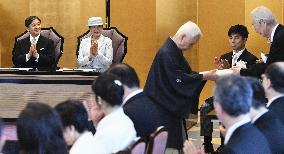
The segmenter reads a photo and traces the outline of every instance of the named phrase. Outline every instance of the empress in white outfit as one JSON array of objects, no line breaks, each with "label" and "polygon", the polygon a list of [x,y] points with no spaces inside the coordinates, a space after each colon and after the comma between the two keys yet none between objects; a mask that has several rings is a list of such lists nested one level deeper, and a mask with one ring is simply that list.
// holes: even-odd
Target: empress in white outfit
[{"label": "empress in white outfit", "polygon": [[90,55],[91,40],[92,36],[82,39],[82,40],[80,44],[78,59],[77,60],[80,68],[97,69],[99,69],[103,71],[105,70],[112,64],[113,56],[112,40],[110,38],[106,37],[101,34],[98,40],[97,39],[98,47],[98,52],[97,56],[93,57],[91,60],[89,59]]}]

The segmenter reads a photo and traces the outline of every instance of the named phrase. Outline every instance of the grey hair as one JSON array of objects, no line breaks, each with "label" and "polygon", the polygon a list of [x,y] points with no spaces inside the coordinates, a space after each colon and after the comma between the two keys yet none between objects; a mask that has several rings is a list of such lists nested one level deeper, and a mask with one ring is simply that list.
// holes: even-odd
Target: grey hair
[{"label": "grey hair", "polygon": [[202,36],[202,33],[200,29],[197,25],[197,24],[194,23],[190,21],[188,21],[179,28],[176,34],[184,34],[190,37],[190,38],[194,38],[198,37],[198,38]]},{"label": "grey hair", "polygon": [[254,23],[259,22],[262,20],[263,20],[269,25],[273,25],[277,23],[276,20],[275,16],[272,14],[271,10],[266,7],[262,6],[258,6],[260,7],[257,7],[253,10],[251,11],[250,15]]},{"label": "grey hair", "polygon": [[235,75],[231,75],[227,76],[221,77],[216,81],[216,85],[214,91],[214,100],[218,102],[226,113],[231,116],[236,117],[240,115],[248,113],[252,102],[252,89],[251,87],[244,77],[242,77]]}]

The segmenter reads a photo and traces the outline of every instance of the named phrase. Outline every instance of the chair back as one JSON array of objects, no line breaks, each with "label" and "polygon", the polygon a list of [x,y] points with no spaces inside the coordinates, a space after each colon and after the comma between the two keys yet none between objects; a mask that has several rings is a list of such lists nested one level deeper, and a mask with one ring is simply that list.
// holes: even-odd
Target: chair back
[{"label": "chair back", "polygon": [[[57,67],[59,60],[63,53],[63,48],[64,38],[60,35],[57,33],[53,27],[48,27],[50,28],[41,28],[41,35],[52,40],[54,44],[55,52],[55,62],[54,67]],[[25,38],[29,36],[31,34],[27,31],[24,32],[15,38],[15,42]]]},{"label": "chair back", "polygon": [[161,127],[158,127],[156,131],[150,135],[149,141],[146,152],[148,153],[146,154],[164,154],[166,149],[168,135],[168,131],[166,130],[164,126],[159,126]]},{"label": "chair back", "polygon": [[[102,35],[111,39],[112,40],[113,54],[113,63],[121,63],[123,60],[127,52],[127,42],[128,38],[120,32],[118,31],[116,27],[112,27],[108,28],[104,28],[102,32]],[[91,34],[89,30],[88,31],[81,35],[82,36],[77,37],[77,48],[76,55],[78,58],[79,52],[79,51],[81,40],[90,36],[91,36]]]},{"label": "chair back", "polygon": [[139,137],[134,143],[125,150],[120,151],[115,154],[145,154],[146,150],[146,143],[144,139],[143,141],[143,139]]}]

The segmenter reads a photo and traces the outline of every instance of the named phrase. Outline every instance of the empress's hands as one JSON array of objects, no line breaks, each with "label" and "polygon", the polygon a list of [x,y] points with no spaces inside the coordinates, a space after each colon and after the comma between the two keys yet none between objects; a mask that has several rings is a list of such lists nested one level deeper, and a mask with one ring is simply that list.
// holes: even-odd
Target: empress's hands
[{"label": "empress's hands", "polygon": [[97,56],[98,52],[97,49],[98,51],[98,43],[96,41],[92,41],[90,49],[90,55],[89,59],[91,59],[96,56]]},{"label": "empress's hands", "polygon": [[196,147],[191,141],[186,140],[184,143],[184,145],[183,150],[184,154],[205,154],[203,147],[202,150],[200,147],[199,149],[197,148]]}]

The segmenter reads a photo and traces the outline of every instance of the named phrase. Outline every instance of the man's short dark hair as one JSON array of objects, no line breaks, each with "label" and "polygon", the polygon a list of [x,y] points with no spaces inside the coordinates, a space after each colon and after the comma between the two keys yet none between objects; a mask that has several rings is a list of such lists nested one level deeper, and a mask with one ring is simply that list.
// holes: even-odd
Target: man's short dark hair
[{"label": "man's short dark hair", "polygon": [[249,84],[251,85],[253,93],[252,107],[256,109],[258,109],[260,107],[264,107],[266,102],[265,93],[264,89],[260,81],[255,78],[250,77],[246,77]]},{"label": "man's short dark hair", "polygon": [[216,81],[216,85],[214,93],[214,100],[216,100],[221,105],[223,109],[227,114],[231,116],[236,117],[240,115],[248,113],[252,100],[252,91],[251,87],[246,80],[242,77],[235,75],[232,75],[228,76],[221,77]]},{"label": "man's short dark hair", "polygon": [[127,64],[123,63],[118,63],[120,64],[115,64],[108,69],[107,72],[111,73],[119,77],[120,81],[125,85],[130,88],[137,87],[139,87],[139,83],[140,84],[138,76],[134,68]]},{"label": "man's short dark hair", "polygon": [[87,112],[85,108],[80,100],[67,100],[55,106],[55,109],[59,114],[61,118],[63,125],[64,128],[72,125],[76,128],[74,129],[80,133],[82,133],[87,130],[88,130],[88,124],[89,124],[88,120],[88,116]]},{"label": "man's short dark hair", "polygon": [[40,18],[36,16],[29,16],[29,17],[25,19],[25,26],[28,27],[29,27],[30,24],[36,19],[37,19],[41,22]]},{"label": "man's short dark hair", "polygon": [[267,78],[269,78],[273,89],[277,91],[277,92],[284,93],[284,62],[278,62],[271,64],[266,68],[265,73],[264,73]]},{"label": "man's short dark hair", "polygon": [[244,38],[248,38],[248,35],[249,33],[246,26],[242,25],[238,25],[240,24],[232,26],[231,26],[229,30],[228,29],[228,34],[229,38],[232,34],[238,34],[242,36]]}]

